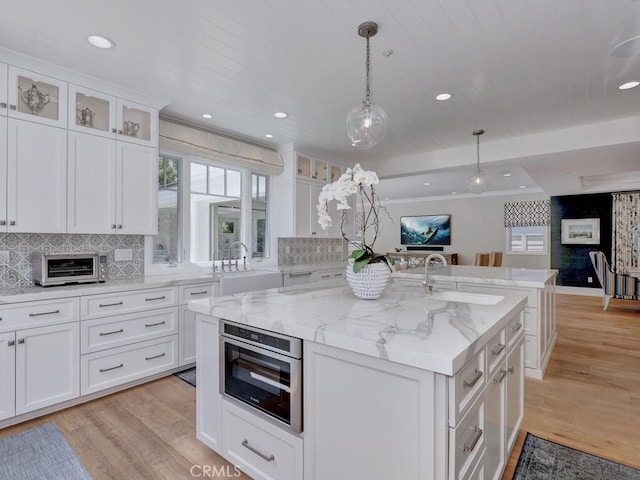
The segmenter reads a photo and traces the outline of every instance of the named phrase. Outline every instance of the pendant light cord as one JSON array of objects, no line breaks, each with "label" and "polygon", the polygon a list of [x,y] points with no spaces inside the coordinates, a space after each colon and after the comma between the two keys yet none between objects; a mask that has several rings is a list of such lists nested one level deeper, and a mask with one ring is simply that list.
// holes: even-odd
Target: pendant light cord
[{"label": "pendant light cord", "polygon": [[364,105],[371,105],[370,98],[370,44],[369,35],[366,38],[366,89],[365,100]]}]

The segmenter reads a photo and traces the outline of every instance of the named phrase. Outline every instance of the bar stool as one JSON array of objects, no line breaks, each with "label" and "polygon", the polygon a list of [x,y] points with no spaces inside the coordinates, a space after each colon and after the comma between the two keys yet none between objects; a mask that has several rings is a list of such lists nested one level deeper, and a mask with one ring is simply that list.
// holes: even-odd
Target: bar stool
[{"label": "bar stool", "polygon": [[500,267],[502,264],[503,256],[503,252],[497,251],[492,251],[491,253],[490,251],[489,261],[488,265],[491,266],[496,267]]},{"label": "bar stool", "polygon": [[489,265],[489,261],[490,255],[489,253],[476,253],[475,256],[473,265],[476,266],[487,266]]}]

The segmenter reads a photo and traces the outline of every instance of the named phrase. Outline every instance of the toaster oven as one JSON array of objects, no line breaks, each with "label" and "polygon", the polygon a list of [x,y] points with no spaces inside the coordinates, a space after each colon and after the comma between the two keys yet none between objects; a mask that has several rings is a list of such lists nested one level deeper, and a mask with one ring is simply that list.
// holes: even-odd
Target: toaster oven
[{"label": "toaster oven", "polygon": [[107,279],[107,255],[96,253],[41,253],[35,252],[32,257],[33,280],[35,284],[43,286],[49,286],[73,284],[78,283],[90,283],[105,282]]}]

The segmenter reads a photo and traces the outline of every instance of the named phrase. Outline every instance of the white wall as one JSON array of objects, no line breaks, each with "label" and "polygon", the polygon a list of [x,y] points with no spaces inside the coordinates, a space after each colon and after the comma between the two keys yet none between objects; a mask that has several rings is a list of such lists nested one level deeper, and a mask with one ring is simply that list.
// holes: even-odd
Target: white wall
[{"label": "white wall", "polygon": [[[546,193],[533,194],[465,197],[437,200],[426,200],[397,203],[383,203],[384,211],[380,214],[381,232],[375,244],[376,252],[393,252],[395,247],[400,247],[400,216],[408,215],[439,214],[451,214],[451,246],[445,248],[445,252],[458,253],[458,264],[472,264],[475,252],[506,251],[506,235],[504,225],[504,202],[540,200],[550,199]],[[529,268],[550,268],[550,254],[544,255],[504,255],[503,266]]]}]

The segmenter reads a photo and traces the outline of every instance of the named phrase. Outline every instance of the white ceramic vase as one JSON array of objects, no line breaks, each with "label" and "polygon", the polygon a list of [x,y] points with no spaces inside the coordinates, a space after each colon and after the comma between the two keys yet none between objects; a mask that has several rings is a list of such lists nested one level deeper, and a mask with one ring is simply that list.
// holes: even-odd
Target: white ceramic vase
[{"label": "white ceramic vase", "polygon": [[386,263],[370,263],[364,266],[358,273],[354,273],[353,268],[353,264],[351,261],[346,268],[346,278],[355,296],[364,300],[376,299],[380,297],[389,281],[390,275],[390,270]]}]

